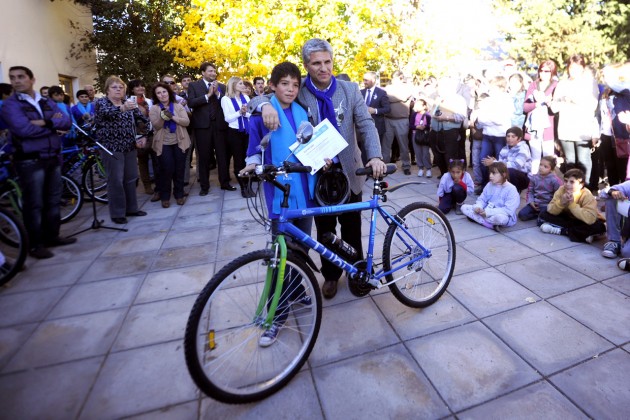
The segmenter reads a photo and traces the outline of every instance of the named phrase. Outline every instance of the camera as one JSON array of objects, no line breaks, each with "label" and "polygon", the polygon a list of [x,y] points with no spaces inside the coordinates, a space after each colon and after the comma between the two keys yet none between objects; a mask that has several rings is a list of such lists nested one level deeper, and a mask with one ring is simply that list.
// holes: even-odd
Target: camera
[{"label": "camera", "polygon": [[436,116],[440,116],[442,115],[442,111],[438,109],[439,110],[436,110],[434,115]]}]

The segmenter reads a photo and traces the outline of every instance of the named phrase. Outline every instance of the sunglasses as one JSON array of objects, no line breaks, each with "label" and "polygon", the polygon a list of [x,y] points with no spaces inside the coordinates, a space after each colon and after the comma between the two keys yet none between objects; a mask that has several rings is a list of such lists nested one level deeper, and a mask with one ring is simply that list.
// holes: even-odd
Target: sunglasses
[{"label": "sunglasses", "polygon": [[165,84],[173,85],[177,83],[173,81],[164,81]]}]

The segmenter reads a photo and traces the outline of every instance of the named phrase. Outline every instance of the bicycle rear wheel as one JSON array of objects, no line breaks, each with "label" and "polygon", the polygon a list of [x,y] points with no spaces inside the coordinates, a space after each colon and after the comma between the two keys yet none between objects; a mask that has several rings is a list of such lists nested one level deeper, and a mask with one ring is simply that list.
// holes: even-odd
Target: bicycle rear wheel
[{"label": "bicycle rear wheel", "polygon": [[291,282],[294,286],[280,297],[280,304],[287,308],[275,342],[266,348],[259,345],[259,339],[266,330],[263,324],[268,308],[263,304],[262,314],[255,316],[259,307],[267,273],[274,256],[272,250],[260,250],[242,256],[231,262],[215,274],[199,295],[191,311],[186,328],[184,344],[187,365],[192,378],[200,389],[210,397],[226,403],[244,403],[260,400],[279,390],[298,372],[309,356],[317,337],[321,320],[321,299],[318,285],[311,269],[303,262],[290,253],[287,258],[285,274],[285,285]]},{"label": "bicycle rear wheel", "polygon": [[81,208],[83,203],[83,197],[82,192],[78,184],[70,178],[62,174],[62,194],[60,207],[61,223],[66,223],[77,215]]},{"label": "bicycle rear wheel", "polygon": [[[90,198],[95,199],[99,202],[106,204],[108,203],[107,192],[107,184],[108,178],[104,167],[101,161],[92,158],[87,162],[83,171],[81,185]],[[92,171],[93,181],[90,178],[90,167]]]},{"label": "bicycle rear wheel", "polygon": [[[392,293],[399,301],[408,306],[417,308],[429,306],[439,299],[448,286],[454,271],[456,256],[456,250],[453,232],[449,222],[440,210],[428,203],[410,203],[397,214],[402,226],[391,224],[386,233],[383,251],[383,262],[384,270],[388,271],[395,267],[401,268],[386,277],[388,282],[398,278],[398,281],[389,286]],[[415,239],[430,252],[429,256],[412,263],[405,265],[406,261],[410,261],[419,256],[423,251],[411,238]]]},{"label": "bicycle rear wheel", "polygon": [[4,208],[0,207],[0,285],[4,284],[14,277],[22,268],[27,255],[28,247],[27,232],[21,221],[15,216],[13,212]]}]

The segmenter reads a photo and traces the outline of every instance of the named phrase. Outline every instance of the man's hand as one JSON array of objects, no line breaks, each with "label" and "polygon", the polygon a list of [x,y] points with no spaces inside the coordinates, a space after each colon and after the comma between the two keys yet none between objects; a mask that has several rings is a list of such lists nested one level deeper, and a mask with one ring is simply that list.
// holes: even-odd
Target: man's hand
[{"label": "man's hand", "polygon": [[45,121],[43,119],[39,119],[37,120],[31,120],[30,123],[37,126],[42,127],[46,126],[45,125]]},{"label": "man's hand", "polygon": [[372,169],[372,175],[375,179],[376,178],[382,177],[385,173],[387,169],[386,164],[379,158],[373,158],[367,163],[366,167],[371,167]]},{"label": "man's hand", "polygon": [[538,204],[533,202],[531,203],[530,204],[530,205],[534,210],[539,211],[540,211],[540,208]]},{"label": "man's hand", "polygon": [[138,139],[136,139],[136,148],[141,149],[145,147],[147,139],[145,138],[147,137],[142,137]]},{"label": "man's hand", "polygon": [[376,109],[372,107],[368,107],[368,111],[370,114],[374,114],[376,113]]},{"label": "man's hand", "polygon": [[265,127],[271,131],[275,131],[280,125],[277,111],[275,109],[271,104],[263,105],[262,110],[262,116]]},{"label": "man's hand", "polygon": [[623,200],[627,199],[627,198],[622,191],[614,190],[610,193],[610,196],[614,199],[619,200]]},{"label": "man's hand", "polygon": [[252,163],[247,165],[237,174],[242,177],[254,171],[256,166],[256,164]]},{"label": "man's hand", "polygon": [[481,160],[481,161],[484,166],[489,166],[496,161],[496,158],[489,156],[486,157]]}]

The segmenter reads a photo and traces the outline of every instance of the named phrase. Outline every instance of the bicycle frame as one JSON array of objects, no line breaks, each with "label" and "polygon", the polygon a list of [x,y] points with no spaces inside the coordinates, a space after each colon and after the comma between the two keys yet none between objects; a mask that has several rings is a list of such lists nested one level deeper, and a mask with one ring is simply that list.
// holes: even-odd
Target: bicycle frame
[{"label": "bicycle frame", "polygon": [[[256,318],[260,320],[261,315],[268,298],[273,278],[274,269],[278,267],[276,286],[270,307],[267,316],[264,321],[264,326],[269,327],[274,318],[284,282],[284,275],[286,264],[287,247],[284,235],[288,235],[316,252],[352,276],[359,274],[359,269],[294,225],[290,221],[298,218],[340,214],[358,211],[371,210],[369,241],[366,262],[366,268],[368,275],[367,282],[373,287],[379,289],[396,282],[402,278],[383,283],[382,279],[406,266],[411,267],[418,261],[431,257],[431,251],[426,248],[408,232],[403,222],[380,206],[381,194],[376,188],[370,200],[361,202],[322,207],[292,210],[282,205],[278,222],[277,237],[272,245],[275,249],[274,263],[270,265],[262,295],[256,313]],[[388,225],[396,224],[401,230],[401,240],[407,242],[409,246],[414,248],[414,257],[404,263],[400,263],[403,257],[396,258],[392,263],[391,269],[386,271],[382,268],[373,273],[376,223],[379,213]],[[287,197],[289,192],[284,190]]]}]

